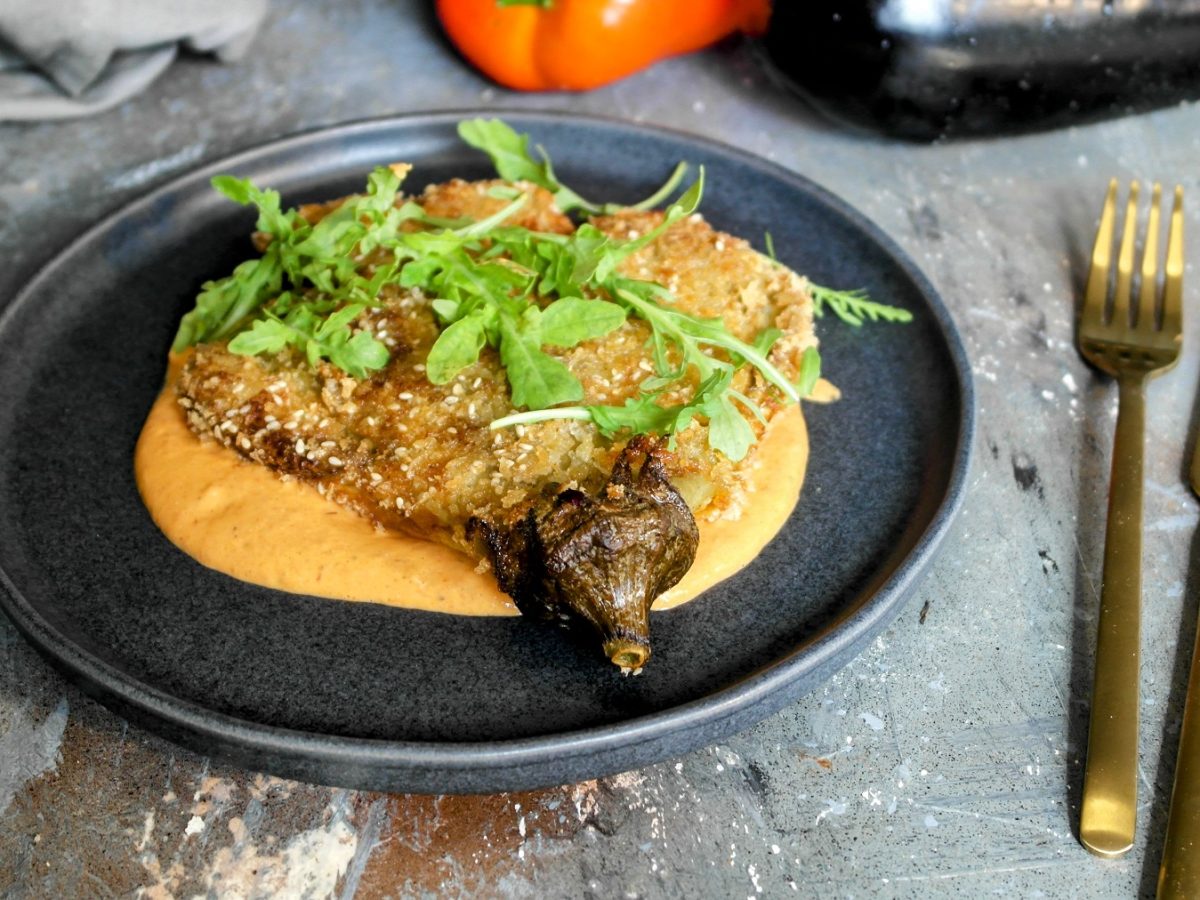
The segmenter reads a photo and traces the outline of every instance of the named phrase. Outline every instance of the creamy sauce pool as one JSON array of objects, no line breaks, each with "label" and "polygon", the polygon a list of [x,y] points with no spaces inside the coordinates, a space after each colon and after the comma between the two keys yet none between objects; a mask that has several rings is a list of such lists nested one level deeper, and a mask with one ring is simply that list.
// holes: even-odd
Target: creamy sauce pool
[{"label": "creamy sauce pool", "polygon": [[[313,487],[297,481],[284,482],[266,467],[247,461],[215,441],[199,439],[188,427],[170,384],[158,397],[139,436],[135,457],[136,482],[155,523],[173,543],[202,564],[247,582],[289,592],[463,615],[518,615],[515,605],[498,587],[490,572],[478,572],[472,559],[443,545],[377,529],[367,519],[319,495]],[[798,405],[777,414],[756,451],[752,486],[738,520],[699,521],[700,539],[695,563],[680,583],[657,599],[653,609],[671,608],[689,600],[748,565],[783,526],[799,498],[808,456],[807,430]],[[815,399],[831,399],[836,390],[821,383]]]}]

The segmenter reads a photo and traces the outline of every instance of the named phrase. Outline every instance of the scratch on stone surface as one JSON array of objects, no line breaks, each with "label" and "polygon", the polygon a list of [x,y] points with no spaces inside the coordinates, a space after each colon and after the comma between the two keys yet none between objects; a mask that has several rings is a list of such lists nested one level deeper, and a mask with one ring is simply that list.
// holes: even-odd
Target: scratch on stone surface
[{"label": "scratch on stone surface", "polygon": [[947,736],[947,741],[962,748],[978,745],[992,746],[1005,740],[1037,736],[1057,735],[1066,733],[1067,724],[1064,717],[1049,716],[1031,718],[1026,721],[1015,723],[964,729]]},{"label": "scratch on stone surface", "polygon": [[357,850],[347,869],[341,892],[341,900],[352,900],[357,892],[361,877],[371,853],[379,843],[380,832],[387,814],[387,798],[379,797],[372,802],[368,809],[366,822],[359,835]]},{"label": "scratch on stone surface", "polygon": [[8,731],[0,737],[0,759],[6,762],[5,768],[0,771],[0,815],[5,812],[18,791],[27,783],[56,768],[60,757],[60,748],[69,713],[69,705],[65,695],[59,701],[56,707],[40,724],[35,724],[22,709],[15,710]]},{"label": "scratch on stone surface", "polygon": [[[1023,694],[1013,688],[1009,681],[1001,672],[997,670],[996,677],[997,684],[1003,695],[1011,697],[1012,702],[1028,717],[1028,723],[1022,723],[1012,726],[1018,735],[1024,735],[1027,725],[1033,725],[1038,720]],[[1002,729],[1006,726],[998,726]]]},{"label": "scratch on stone surface", "polygon": [[1074,530],[1068,530],[1074,544],[1079,571],[1087,585],[1094,601],[1099,601],[1099,593],[1095,582],[1087,568],[1078,539]]},{"label": "scratch on stone surface", "polygon": [[944,806],[913,800],[912,804],[915,808],[925,811],[937,812],[947,815],[963,816],[979,820],[983,820],[1010,825],[1019,825],[1028,827],[1040,832],[1043,828],[1040,824],[1030,819],[1027,815],[1007,817],[994,815],[973,810]]},{"label": "scratch on stone surface", "polygon": [[118,739],[117,749],[112,762],[112,768],[116,769],[120,769],[124,756],[125,743],[128,735],[128,722],[122,720],[121,733]]},{"label": "scratch on stone surface", "polygon": [[1074,861],[1069,857],[1060,857],[1056,856],[1039,859],[1031,859],[1011,865],[975,868],[945,872],[922,873],[918,874],[891,876],[892,880],[899,882],[916,882],[935,881],[966,877],[976,877],[980,875],[1013,873],[1052,866],[1067,865]]},{"label": "scratch on stone surface", "polygon": [[951,810],[973,814],[971,810],[963,808],[974,803],[1001,801],[1048,800],[1061,799],[1061,788],[1055,784],[1048,784],[1045,788],[1023,791],[1006,790],[998,792],[927,798],[920,802],[930,808],[942,811]]}]

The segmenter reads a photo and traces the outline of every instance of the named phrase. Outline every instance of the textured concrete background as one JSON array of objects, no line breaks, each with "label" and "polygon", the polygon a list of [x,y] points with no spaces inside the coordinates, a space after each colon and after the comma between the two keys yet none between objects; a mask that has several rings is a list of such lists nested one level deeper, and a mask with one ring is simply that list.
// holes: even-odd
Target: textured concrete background
[{"label": "textured concrete background", "polygon": [[388,113],[458,107],[571,109],[661,123],[735,144],[811,176],[873,218],[922,265],[956,316],[973,362],[980,404],[976,460],[963,513],[911,605],[872,648],[818,691],[730,742],[638,772],[548,791],[470,798],[379,795],[309,786],[225,768],[129,726],[62,681],[0,617],[0,894],[13,897],[326,896],[918,896],[1129,897],[1152,892],[1169,793],[1190,638],[1195,625],[1197,504],[1182,482],[1183,454],[1194,412],[1200,316],[1191,315],[1182,365],[1150,390],[1147,465],[1141,802],[1137,846],[1123,861],[1092,858],[1075,842],[1115,389],[1084,366],[1073,349],[1072,308],[1106,180],[1112,175],[1181,181],[1199,208],[1200,108],[1186,108],[1048,135],[930,147],[901,145],[834,131],[769,86],[747,48],[735,44],[665,65],[585,96],[521,96],[494,89],[467,70],[441,42],[423,2],[308,3],[277,3],[249,58],[232,66],[185,58],[143,96],[93,120],[0,128],[0,298],[7,299],[41,262],[105,213],[194,165],[296,130]]}]

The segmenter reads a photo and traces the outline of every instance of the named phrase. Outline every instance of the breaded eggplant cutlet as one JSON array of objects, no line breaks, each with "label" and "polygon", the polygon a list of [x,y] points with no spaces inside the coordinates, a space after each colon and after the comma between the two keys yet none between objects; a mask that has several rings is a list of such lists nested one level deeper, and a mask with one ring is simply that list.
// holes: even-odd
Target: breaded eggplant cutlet
[{"label": "breaded eggplant cutlet", "polygon": [[[190,428],[287,477],[301,480],[384,528],[445,543],[488,563],[524,614],[585,619],[599,630],[609,658],[635,669],[648,659],[648,605],[690,567],[697,538],[695,518],[737,516],[754,454],[734,461],[710,448],[705,421],[697,416],[668,441],[624,434],[605,437],[590,420],[558,419],[493,429],[490,423],[515,412],[501,355],[489,347],[445,384],[432,384],[425,368],[430,349],[443,330],[429,294],[387,283],[374,307],[365,308],[351,325],[383,342],[391,357],[383,368],[356,379],[326,360],[314,366],[295,348],[255,357],[232,352],[225,340],[198,343],[182,368],[176,389]],[[673,308],[703,319],[720,318],[729,332],[748,344],[769,328],[783,333],[770,347],[769,360],[791,383],[798,380],[805,349],[814,346],[812,301],[804,279],[692,214],[678,219],[652,242],[620,261],[619,271],[632,278],[659,283],[671,292]],[[632,314],[616,329],[568,348],[546,347],[582,384],[585,404],[617,406],[637,396],[655,371],[651,326]],[[505,208],[507,182],[455,180],[427,188],[415,201],[431,219],[481,221]],[[571,234],[576,227],[540,186],[517,183],[527,200],[505,223],[542,233]],[[603,235],[634,241],[663,223],[662,212],[626,210],[589,219]],[[786,402],[755,367],[738,367],[730,387],[758,405],[768,421]],[[685,401],[698,385],[693,371],[669,385],[657,400],[663,406]],[[313,224],[338,207],[336,201],[299,210]],[[746,416],[757,436],[765,425],[754,416]],[[360,264],[368,277],[375,269],[369,254]]]}]

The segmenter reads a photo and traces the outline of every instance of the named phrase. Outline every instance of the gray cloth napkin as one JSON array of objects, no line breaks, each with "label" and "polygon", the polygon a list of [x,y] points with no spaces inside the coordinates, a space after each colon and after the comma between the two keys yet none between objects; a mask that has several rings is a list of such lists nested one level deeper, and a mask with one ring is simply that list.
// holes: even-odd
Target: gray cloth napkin
[{"label": "gray cloth napkin", "polygon": [[142,90],[171,64],[181,45],[194,52],[211,53],[223,61],[235,60],[246,51],[267,11],[267,0],[0,0],[0,121],[59,119],[95,113],[113,106]]}]

